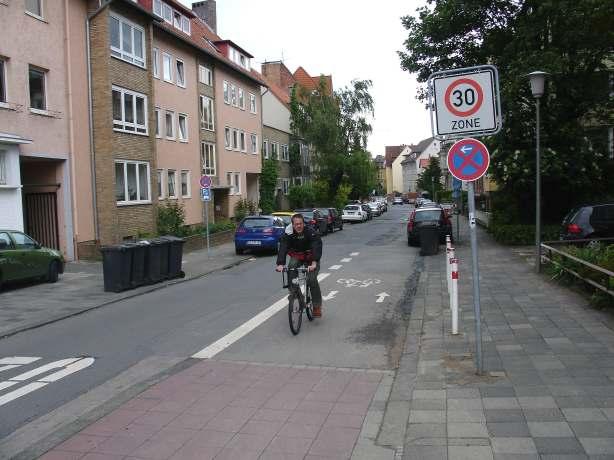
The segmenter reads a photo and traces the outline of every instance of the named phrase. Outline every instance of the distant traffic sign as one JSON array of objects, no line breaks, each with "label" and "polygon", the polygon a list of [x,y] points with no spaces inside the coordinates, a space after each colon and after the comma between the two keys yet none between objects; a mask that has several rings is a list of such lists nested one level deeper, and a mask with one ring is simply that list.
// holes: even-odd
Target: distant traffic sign
[{"label": "distant traffic sign", "polygon": [[484,144],[475,139],[468,138],[456,142],[450,149],[448,153],[447,160],[448,168],[451,174],[456,178],[463,181],[475,181],[484,175],[488,168],[490,159],[488,151]]},{"label": "distant traffic sign", "polygon": [[[498,74],[496,68],[492,66],[478,66],[469,68],[448,70],[434,73],[429,77],[429,89],[431,113],[431,120],[433,136],[439,139],[450,139],[464,137],[469,134],[474,135],[482,135],[493,134],[499,131],[501,127],[501,120],[499,103]],[[433,115],[436,120],[433,124]]]},{"label": "distant traffic sign", "polygon": [[201,197],[203,201],[210,201],[211,199],[211,192],[210,188],[201,188]]},{"label": "distant traffic sign", "polygon": [[211,186],[211,180],[210,176],[206,175],[202,175],[200,179],[200,184],[202,188],[210,188]]}]

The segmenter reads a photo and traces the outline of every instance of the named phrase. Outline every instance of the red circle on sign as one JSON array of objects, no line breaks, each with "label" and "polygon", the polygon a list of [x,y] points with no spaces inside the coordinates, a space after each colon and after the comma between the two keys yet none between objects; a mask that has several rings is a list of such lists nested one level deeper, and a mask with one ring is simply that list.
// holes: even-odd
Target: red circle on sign
[{"label": "red circle on sign", "polygon": [[[456,142],[450,149],[447,156],[447,163],[449,172],[456,178],[463,181],[473,181],[478,179],[484,175],[488,169],[490,160],[489,153],[485,145],[476,139],[468,138]],[[478,165],[473,159],[480,150],[482,154],[482,164]],[[463,173],[463,169],[468,166],[474,167],[475,171],[468,173]],[[473,146],[470,152],[466,153],[465,146]],[[455,160],[460,157],[460,165],[455,165]]]},{"label": "red circle on sign", "polygon": [[[462,117],[466,117],[472,115],[477,112],[480,108],[482,104],[483,100],[483,93],[482,89],[478,83],[471,79],[466,78],[462,78],[458,80],[455,80],[447,89],[445,93],[444,101],[447,108],[451,113],[457,116]],[[477,101],[472,108],[466,111],[460,111],[453,107],[450,102],[449,98],[452,92],[455,88],[462,84],[467,84],[473,87],[477,93]]]},{"label": "red circle on sign", "polygon": [[211,185],[211,180],[210,176],[206,175],[202,175],[199,182],[202,188],[209,188]]}]

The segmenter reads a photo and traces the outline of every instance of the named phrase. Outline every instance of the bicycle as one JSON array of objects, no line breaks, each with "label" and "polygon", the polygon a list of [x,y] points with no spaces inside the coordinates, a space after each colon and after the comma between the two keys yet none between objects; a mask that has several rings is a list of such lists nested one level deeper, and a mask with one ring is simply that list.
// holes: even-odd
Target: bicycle
[{"label": "bicycle", "polygon": [[[302,323],[303,310],[304,310],[309,321],[313,321],[313,306],[310,289],[307,283],[307,278],[308,268],[304,266],[291,269],[284,267],[282,274],[282,283],[284,288],[288,288],[290,292],[288,298],[288,314],[290,329],[294,336],[299,333]],[[292,281],[292,286],[289,282],[289,277],[283,275],[291,271],[296,271],[297,275]]]}]

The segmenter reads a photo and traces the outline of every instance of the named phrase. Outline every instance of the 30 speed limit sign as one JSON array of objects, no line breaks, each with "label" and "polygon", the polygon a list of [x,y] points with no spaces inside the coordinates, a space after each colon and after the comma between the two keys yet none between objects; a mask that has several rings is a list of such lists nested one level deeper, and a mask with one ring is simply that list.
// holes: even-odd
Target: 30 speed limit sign
[{"label": "30 speed limit sign", "polygon": [[432,117],[435,116],[435,121],[431,118],[434,137],[451,139],[465,137],[469,135],[487,135],[500,131],[501,125],[498,90],[498,77],[496,69],[492,66],[479,66],[470,68],[449,70],[432,74],[429,78],[429,92],[431,99]]}]

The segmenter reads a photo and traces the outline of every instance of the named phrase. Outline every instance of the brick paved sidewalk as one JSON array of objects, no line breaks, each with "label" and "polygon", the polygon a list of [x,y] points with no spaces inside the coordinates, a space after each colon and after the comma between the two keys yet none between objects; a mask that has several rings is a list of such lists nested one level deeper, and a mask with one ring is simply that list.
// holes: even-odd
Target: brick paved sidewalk
[{"label": "brick paved sidewalk", "polygon": [[[380,425],[376,414],[381,414],[393,377],[389,372],[331,368],[309,368],[297,366],[280,366],[222,361],[206,360],[184,370],[153,386],[42,456],[43,460],[190,459],[288,459],[349,459],[356,444],[374,438]],[[377,406],[379,411],[369,410]]]},{"label": "brick paved sidewalk", "polygon": [[474,325],[470,249],[467,244],[457,248],[460,265],[461,336],[450,335],[451,322],[445,285],[444,253],[426,258],[411,318],[403,365],[407,372],[407,428],[404,446],[404,459],[472,459],[528,460],[532,459],[599,460],[614,459],[614,333],[611,313],[593,310],[584,298],[542,276],[536,276],[524,259],[493,241],[481,230],[479,236],[483,346],[486,375],[478,377],[474,373]]}]

